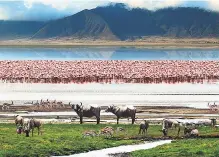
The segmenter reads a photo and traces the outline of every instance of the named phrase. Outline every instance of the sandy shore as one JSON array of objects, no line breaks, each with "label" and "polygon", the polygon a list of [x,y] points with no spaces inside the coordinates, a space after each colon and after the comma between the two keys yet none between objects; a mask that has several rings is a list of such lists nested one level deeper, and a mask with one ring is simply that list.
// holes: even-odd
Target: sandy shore
[{"label": "sandy shore", "polygon": [[179,106],[201,108],[208,108],[206,103],[210,102],[213,103],[214,101],[219,102],[219,84],[191,84],[187,83],[177,84],[99,84],[95,83],[87,84],[40,84],[4,83],[0,83],[0,105],[5,102],[11,102],[11,100],[16,101],[13,103],[20,105],[25,102],[30,101],[34,101],[44,99],[54,100],[58,100],[63,101],[67,103],[70,101],[73,103],[83,102],[84,103],[93,103],[98,104],[102,106],[106,106],[110,104],[131,104],[137,106]]},{"label": "sandy shore", "polygon": [[128,41],[114,41],[96,40],[82,39],[84,40],[70,39],[57,39],[37,40],[30,40],[26,39],[14,40],[0,41],[0,46],[7,46],[14,47],[12,46],[25,47],[58,47],[79,46],[133,46],[138,47],[159,48],[219,48],[219,39],[213,38],[193,38],[191,39],[175,38],[155,37],[145,37],[145,38],[132,41],[126,40]]}]

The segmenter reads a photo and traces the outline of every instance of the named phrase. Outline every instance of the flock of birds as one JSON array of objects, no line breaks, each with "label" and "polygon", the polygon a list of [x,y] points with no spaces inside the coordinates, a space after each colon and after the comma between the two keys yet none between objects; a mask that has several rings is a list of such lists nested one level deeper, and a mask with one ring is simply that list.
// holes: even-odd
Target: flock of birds
[{"label": "flock of birds", "polygon": [[102,61],[98,60],[94,61],[48,61],[44,60],[42,61],[0,61],[0,80],[13,83],[16,82],[41,83],[90,83],[88,82],[107,83],[113,82],[134,83],[179,83],[183,82],[194,83],[194,82],[201,83],[205,82],[218,81],[219,77],[219,66],[218,61],[176,61],[169,60],[159,61],[124,61],[120,60],[112,61]]}]

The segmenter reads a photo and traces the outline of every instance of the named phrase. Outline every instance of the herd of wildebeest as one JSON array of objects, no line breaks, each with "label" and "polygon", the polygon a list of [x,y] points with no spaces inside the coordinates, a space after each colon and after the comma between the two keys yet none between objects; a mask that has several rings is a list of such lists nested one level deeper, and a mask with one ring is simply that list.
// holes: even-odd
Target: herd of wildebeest
[{"label": "herd of wildebeest", "polygon": [[[28,104],[32,106],[35,111],[36,109],[36,111],[40,109],[44,110],[47,109],[47,110],[50,109],[55,109],[53,108],[57,109],[64,108],[70,104],[65,104],[61,101],[55,101],[57,100],[51,101],[48,100],[48,99],[45,101],[41,99],[40,101],[37,100],[36,102],[32,101],[33,102],[25,102],[24,105]],[[3,103],[2,108],[1,107],[2,111],[10,111],[11,106],[15,104],[14,103],[12,100],[11,103]]]},{"label": "herd of wildebeest", "polygon": [[[202,125],[214,127],[217,126],[216,123],[216,119],[208,119],[197,121],[184,122],[179,120],[180,119],[168,119],[164,118],[162,121],[162,128],[161,130],[164,136],[168,136],[168,129],[178,128],[177,133],[178,137],[182,126],[184,129],[184,135],[194,136],[198,136],[199,134],[198,130],[198,126]],[[83,117],[95,117],[98,125],[100,122],[100,117],[101,107],[95,104],[87,104],[85,105],[80,102],[79,104],[73,104],[70,102],[69,104],[74,111],[76,112],[80,119],[80,124],[84,123],[83,122]],[[42,129],[42,122],[33,118],[29,119],[25,119],[21,116],[17,115],[15,119],[15,123],[17,127],[17,133],[20,134],[23,132],[26,133],[27,138],[32,130],[32,137],[33,135],[34,128],[38,128],[38,136],[41,132],[42,135],[41,127]],[[134,106],[130,105],[124,105],[120,106],[114,105],[109,105],[105,111],[106,112],[110,112],[114,114],[117,118],[117,124],[119,124],[119,119],[122,118],[131,118],[132,120],[132,124],[134,124],[136,119],[136,109]],[[147,131],[149,127],[149,121],[144,120],[140,123],[139,128],[139,134],[147,134]]]}]

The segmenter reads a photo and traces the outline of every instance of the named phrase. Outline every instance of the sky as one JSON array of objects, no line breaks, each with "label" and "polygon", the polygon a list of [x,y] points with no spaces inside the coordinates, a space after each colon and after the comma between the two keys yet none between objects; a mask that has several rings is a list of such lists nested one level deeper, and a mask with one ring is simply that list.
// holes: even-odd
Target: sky
[{"label": "sky", "polygon": [[55,19],[71,15],[76,13],[85,9],[90,9],[94,8],[98,6],[104,6],[110,3],[124,3],[131,7],[138,7],[147,9],[152,10],[168,7],[176,7],[180,6],[189,7],[199,7],[215,11],[219,11],[219,0],[0,0],[0,20],[43,20],[43,21]]}]

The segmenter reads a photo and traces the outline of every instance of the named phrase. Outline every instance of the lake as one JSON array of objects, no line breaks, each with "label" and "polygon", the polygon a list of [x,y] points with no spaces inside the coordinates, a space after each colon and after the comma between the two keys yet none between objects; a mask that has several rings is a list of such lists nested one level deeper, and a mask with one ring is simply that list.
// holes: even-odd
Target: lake
[{"label": "lake", "polygon": [[0,47],[0,60],[219,60],[219,49],[149,49],[145,48],[125,47],[85,47],[63,48],[6,48]]}]

